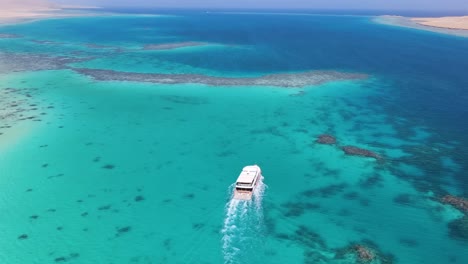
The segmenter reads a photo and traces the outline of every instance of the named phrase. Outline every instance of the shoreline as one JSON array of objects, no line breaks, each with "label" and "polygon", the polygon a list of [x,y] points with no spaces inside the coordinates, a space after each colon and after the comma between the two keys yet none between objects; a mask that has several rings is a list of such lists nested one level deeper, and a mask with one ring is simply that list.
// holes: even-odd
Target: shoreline
[{"label": "shoreline", "polygon": [[410,19],[420,25],[438,28],[448,29],[459,30],[468,30],[468,16],[463,16],[459,17],[448,17],[426,18],[412,18]]},{"label": "shoreline", "polygon": [[[462,17],[452,17],[430,18],[415,18],[399,16],[387,15],[382,16],[377,16],[372,19],[373,22],[386,25],[402,27],[432,32],[436,33],[468,38],[468,20],[468,16]],[[465,26],[467,29],[464,29]]]},{"label": "shoreline", "polygon": [[59,8],[55,9],[49,8],[51,9],[42,9],[20,10],[6,10],[0,11],[0,27],[4,26],[13,25],[32,22],[40,20],[51,19],[69,18],[76,17],[96,16],[105,15],[109,15],[109,13],[101,12],[98,13],[99,8],[82,8],[78,9],[74,8]]}]

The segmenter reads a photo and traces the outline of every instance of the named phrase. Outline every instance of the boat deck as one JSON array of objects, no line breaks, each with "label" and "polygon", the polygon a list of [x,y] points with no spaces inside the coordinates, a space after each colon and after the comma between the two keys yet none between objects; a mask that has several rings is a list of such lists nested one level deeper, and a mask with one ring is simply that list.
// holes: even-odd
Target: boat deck
[{"label": "boat deck", "polygon": [[252,192],[244,192],[234,191],[234,195],[233,198],[239,200],[251,200],[252,196]]}]

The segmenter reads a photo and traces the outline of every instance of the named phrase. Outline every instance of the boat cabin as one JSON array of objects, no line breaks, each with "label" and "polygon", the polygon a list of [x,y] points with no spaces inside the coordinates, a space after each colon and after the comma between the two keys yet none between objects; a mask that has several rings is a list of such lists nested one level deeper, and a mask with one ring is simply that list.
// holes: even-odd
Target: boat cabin
[{"label": "boat cabin", "polygon": [[253,191],[258,182],[259,177],[261,177],[261,171],[260,167],[256,165],[251,165],[253,166],[248,166],[244,167],[237,180],[235,187],[234,198],[239,199],[245,200],[250,199]]}]

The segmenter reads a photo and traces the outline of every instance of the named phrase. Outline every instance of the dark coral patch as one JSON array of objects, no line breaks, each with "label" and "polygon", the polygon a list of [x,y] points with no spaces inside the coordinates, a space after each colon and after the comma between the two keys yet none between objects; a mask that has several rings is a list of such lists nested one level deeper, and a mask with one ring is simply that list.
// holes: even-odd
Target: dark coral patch
[{"label": "dark coral patch", "polygon": [[74,259],[78,258],[80,255],[77,253],[72,253],[67,256],[63,256],[55,258],[54,261],[58,263],[65,262],[67,262]]},{"label": "dark coral patch", "polygon": [[194,223],[193,225],[192,223],[192,228],[196,230],[202,229],[205,225],[206,224],[200,223]]},{"label": "dark coral patch", "polygon": [[116,228],[117,232],[116,236],[119,236],[125,233],[129,233],[127,232],[131,231],[131,226],[124,226],[126,227]]},{"label": "dark coral patch", "polygon": [[449,233],[452,238],[459,239],[467,240],[468,242],[468,216],[467,216],[462,217],[462,218],[451,221],[448,225],[449,229]]},{"label": "dark coral patch", "polygon": [[116,167],[114,166],[116,165],[108,164],[101,167],[104,169],[110,169],[108,170],[113,169]]},{"label": "dark coral patch", "polygon": [[399,241],[400,244],[406,247],[410,247],[413,248],[418,246],[419,244],[417,240],[408,238],[400,238]]},{"label": "dark coral patch", "polygon": [[331,135],[325,134],[321,134],[323,135],[319,135],[316,141],[317,143],[322,144],[336,144],[336,138]]},{"label": "dark coral patch", "polygon": [[53,260],[56,262],[66,262],[67,260],[67,258],[65,257],[58,257]]},{"label": "dark coral patch", "polygon": [[139,195],[135,197],[134,200],[136,202],[144,201],[145,199],[143,196]]},{"label": "dark coral patch", "polygon": [[450,195],[445,195],[440,201],[446,204],[449,204],[453,206],[463,212],[468,213],[468,199],[463,198]]},{"label": "dark coral patch", "polygon": [[34,220],[39,218],[39,216],[37,215],[32,215],[31,214],[30,219],[34,219]]},{"label": "dark coral patch", "polygon": [[369,262],[375,259],[375,254],[372,249],[369,248],[363,245],[357,244],[358,245],[354,245],[353,248],[357,255],[360,261],[365,262]]},{"label": "dark coral patch", "polygon": [[381,184],[383,180],[381,176],[377,174],[375,174],[365,179],[361,180],[359,184],[361,188],[366,189],[373,187],[375,187]]},{"label": "dark coral patch", "polygon": [[194,199],[195,195],[196,194],[191,193],[189,194],[187,194],[183,196],[185,199]]},{"label": "dark coral patch", "polygon": [[311,230],[304,226],[300,226],[295,232],[294,236],[294,240],[308,247],[315,248],[313,247],[319,246],[326,249],[326,245],[324,239],[317,233]]},{"label": "dark coral patch", "polygon": [[347,200],[354,200],[358,198],[359,198],[359,193],[355,192],[347,192],[349,193],[345,193],[343,196],[343,198],[345,198]]},{"label": "dark coral patch", "polygon": [[23,234],[19,236],[18,237],[19,240],[23,240],[28,239],[28,235],[27,234]]},{"label": "dark coral patch", "polygon": [[393,202],[400,205],[409,205],[414,203],[415,202],[414,197],[410,194],[399,194],[393,198]]},{"label": "dark coral patch", "polygon": [[106,205],[98,207],[98,210],[104,211],[105,210],[109,210],[111,207],[111,205]]},{"label": "dark coral patch", "polygon": [[346,155],[350,155],[357,156],[374,158],[378,160],[380,160],[383,158],[378,154],[369,150],[360,148],[353,146],[345,146],[341,148],[345,153]]},{"label": "dark coral patch", "polygon": [[326,198],[337,195],[338,194],[344,191],[348,186],[349,185],[345,183],[342,183],[338,184],[334,184],[326,186],[321,188],[308,190],[303,192],[302,194],[307,197],[319,197]]},{"label": "dark coral patch", "polygon": [[64,174],[62,173],[54,175],[51,176],[48,176],[47,179],[59,178],[64,176]]},{"label": "dark coral patch", "polygon": [[286,212],[283,214],[287,217],[296,217],[300,216],[309,210],[309,211],[318,209],[320,206],[319,204],[304,202],[287,202],[289,203],[282,204],[282,207],[286,208]]}]

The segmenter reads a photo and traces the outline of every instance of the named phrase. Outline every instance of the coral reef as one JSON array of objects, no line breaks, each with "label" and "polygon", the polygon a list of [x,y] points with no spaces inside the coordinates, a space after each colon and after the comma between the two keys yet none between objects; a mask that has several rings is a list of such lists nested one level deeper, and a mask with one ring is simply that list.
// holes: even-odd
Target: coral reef
[{"label": "coral reef", "polygon": [[273,74],[256,77],[219,77],[196,74],[173,74],[151,73],[122,72],[120,71],[83,68],[70,68],[80,74],[88,76],[96,80],[103,81],[122,81],[145,82],[164,84],[172,84],[193,83],[217,86],[270,86],[296,88],[313,85],[317,85],[332,81],[347,80],[356,80],[365,79],[369,76],[365,74],[330,71],[311,71],[299,73],[293,73]]},{"label": "coral reef", "polygon": [[3,33],[1,34],[0,35],[0,39],[10,39],[17,38],[21,38],[21,36],[16,34],[7,34]]},{"label": "coral reef", "polygon": [[131,231],[131,226],[124,226],[126,227],[116,228],[116,237],[123,235],[125,233],[129,233],[127,232]]},{"label": "coral reef", "polygon": [[134,200],[136,202],[144,201],[145,200],[144,196],[140,195],[139,195],[135,197]]},{"label": "coral reef", "polygon": [[55,258],[54,261],[58,263],[65,262],[67,262],[74,259],[78,258],[81,255],[77,253],[72,253],[67,256],[63,256]]},{"label": "coral reef", "polygon": [[28,235],[27,234],[23,234],[19,236],[18,237],[19,240],[24,240],[28,238]]},{"label": "coral reef", "polygon": [[466,240],[468,241],[468,217],[466,214],[464,217],[452,221],[448,224],[449,232],[450,236],[457,239],[461,239]]},{"label": "coral reef", "polygon": [[371,249],[365,246],[360,244],[357,244],[353,246],[353,248],[356,253],[358,257],[361,262],[369,262],[375,259],[376,256],[375,255]]},{"label": "coral reef", "polygon": [[55,57],[51,56],[35,54],[21,54],[0,52],[0,61],[4,61],[8,62],[8,67],[0,67],[0,73],[8,73],[22,71],[29,71],[50,70],[63,69],[67,68],[66,64],[81,62],[89,60],[93,58],[82,58],[59,56]]},{"label": "coral reef", "polygon": [[322,144],[336,144],[336,138],[331,135],[325,134],[321,134],[323,135],[319,135],[317,140],[316,141],[317,143]]},{"label": "coral reef", "polygon": [[465,213],[468,213],[468,200],[464,198],[450,195],[445,195],[445,196],[441,198],[441,202],[445,204],[449,204],[453,206],[461,211]]},{"label": "coral reef", "polygon": [[115,168],[115,165],[112,164],[108,164],[101,167],[104,169],[110,169],[108,170],[113,169]]},{"label": "coral reef", "polygon": [[169,43],[159,44],[152,44],[146,45],[142,48],[145,50],[169,50],[181,48],[190,47],[203,46],[208,45],[207,43],[199,42],[188,41],[188,42]]},{"label": "coral reef", "polygon": [[345,152],[346,155],[360,156],[374,158],[378,160],[380,160],[383,158],[378,154],[369,150],[360,148],[353,146],[345,146],[340,148]]}]

